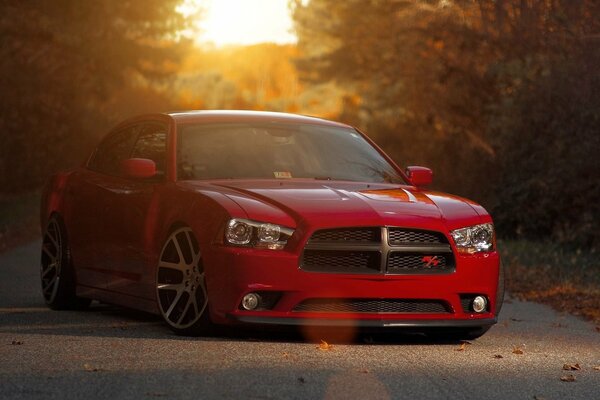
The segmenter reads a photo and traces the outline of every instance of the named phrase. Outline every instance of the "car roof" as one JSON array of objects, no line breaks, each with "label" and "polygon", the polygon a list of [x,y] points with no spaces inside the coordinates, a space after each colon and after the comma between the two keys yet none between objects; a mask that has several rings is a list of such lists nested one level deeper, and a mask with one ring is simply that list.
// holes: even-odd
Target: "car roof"
[{"label": "car roof", "polygon": [[190,111],[170,112],[164,114],[171,116],[177,123],[189,123],[200,122],[204,123],[219,122],[275,122],[300,123],[329,126],[350,127],[349,125],[319,118],[295,114],[263,111],[235,110],[194,110]]}]

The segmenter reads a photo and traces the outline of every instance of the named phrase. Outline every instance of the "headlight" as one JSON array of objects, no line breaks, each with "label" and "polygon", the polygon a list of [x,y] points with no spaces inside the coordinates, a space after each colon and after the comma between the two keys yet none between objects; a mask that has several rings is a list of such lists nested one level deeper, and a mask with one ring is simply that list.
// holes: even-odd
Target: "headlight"
[{"label": "headlight", "polygon": [[487,223],[451,231],[451,234],[459,251],[471,254],[479,252],[492,251],[494,242],[494,229],[492,223]]},{"label": "headlight", "polygon": [[293,234],[294,230],[289,228],[274,224],[236,218],[228,221],[225,231],[225,238],[226,242],[233,245],[259,248],[275,250],[280,250],[284,248],[289,238]]}]

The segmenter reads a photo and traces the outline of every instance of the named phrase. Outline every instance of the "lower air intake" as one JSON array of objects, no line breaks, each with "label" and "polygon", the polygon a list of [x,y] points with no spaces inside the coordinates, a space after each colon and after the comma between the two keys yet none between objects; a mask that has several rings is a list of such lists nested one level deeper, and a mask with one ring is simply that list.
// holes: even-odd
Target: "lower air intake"
[{"label": "lower air intake", "polygon": [[317,298],[305,300],[297,305],[293,310],[295,312],[313,312],[336,313],[415,313],[430,314],[451,313],[450,309],[444,302],[437,300],[392,299],[338,299]]}]

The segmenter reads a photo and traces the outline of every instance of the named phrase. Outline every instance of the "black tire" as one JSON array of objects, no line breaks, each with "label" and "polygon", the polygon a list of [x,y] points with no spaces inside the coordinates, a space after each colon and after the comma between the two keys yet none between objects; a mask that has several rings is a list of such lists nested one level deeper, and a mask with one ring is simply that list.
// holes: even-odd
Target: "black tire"
[{"label": "black tire", "polygon": [[500,261],[499,270],[499,275],[497,292],[496,301],[496,310],[495,314],[497,318],[501,310],[504,302],[505,292],[505,282],[506,280],[505,269],[502,263]]},{"label": "black tire", "polygon": [[187,227],[181,227],[171,232],[164,244],[159,259],[156,277],[156,294],[159,311],[164,320],[174,333],[179,335],[190,336],[208,335],[214,333],[214,326],[210,320],[209,303],[209,297],[205,279],[205,271],[198,242],[192,230]]},{"label": "black tire", "polygon": [[42,242],[40,276],[43,297],[48,307],[54,310],[79,310],[87,308],[91,302],[91,300],[78,297],[75,292],[76,282],[75,272],[72,264],[71,255],[67,234],[63,221],[58,215],[53,215],[49,220],[44,233]]}]

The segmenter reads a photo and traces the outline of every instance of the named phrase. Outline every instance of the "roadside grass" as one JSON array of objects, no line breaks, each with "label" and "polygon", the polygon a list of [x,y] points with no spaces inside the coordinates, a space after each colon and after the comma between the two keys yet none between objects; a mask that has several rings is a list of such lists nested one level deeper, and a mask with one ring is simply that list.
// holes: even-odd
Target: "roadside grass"
[{"label": "roadside grass", "polygon": [[518,298],[547,304],[558,310],[581,316],[600,324],[600,263],[598,259],[599,253],[594,250],[571,249],[561,245],[547,241],[541,242],[535,242],[523,240],[505,240],[498,243],[507,275],[507,290],[514,296]]},{"label": "roadside grass", "polygon": [[4,252],[12,248],[25,243],[40,236],[39,219],[39,207],[41,195],[40,191],[17,194],[0,195],[0,253]]}]

